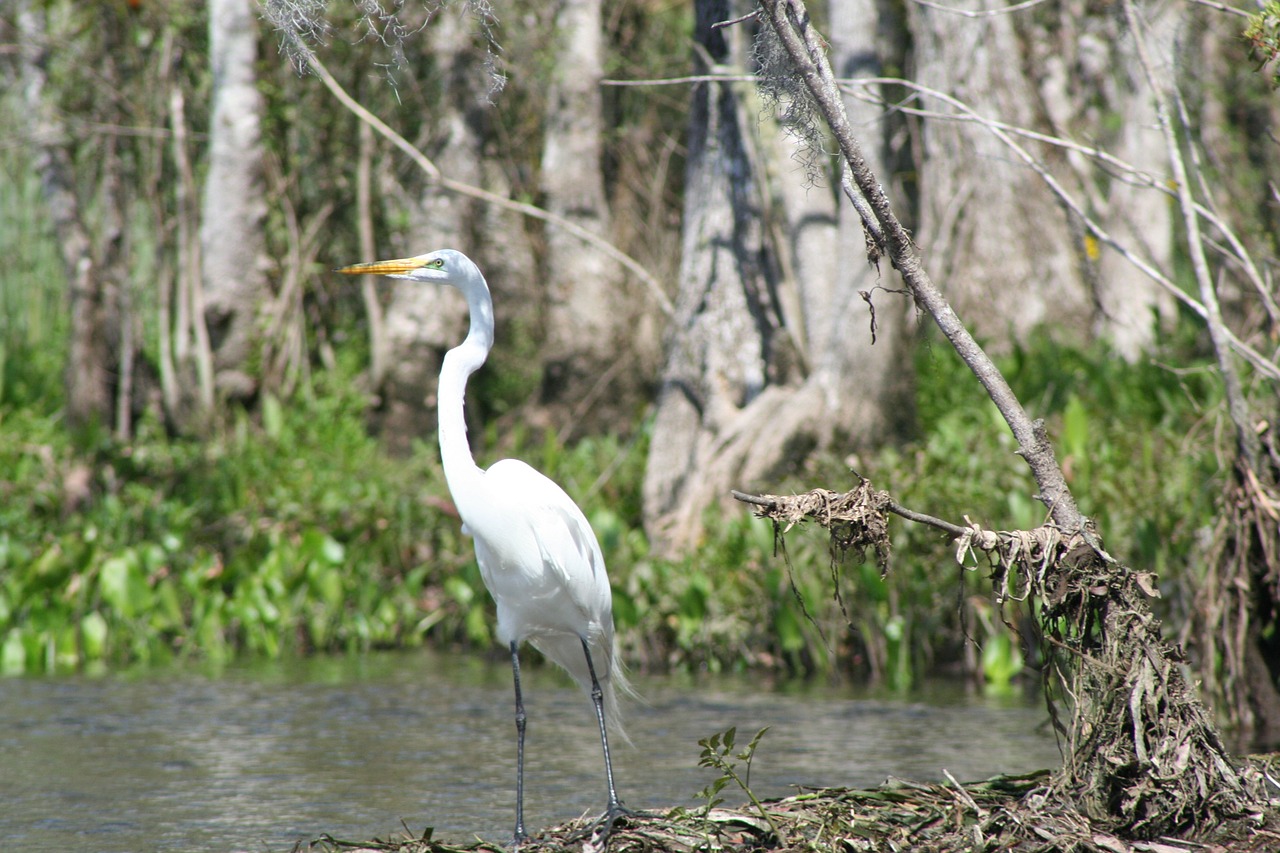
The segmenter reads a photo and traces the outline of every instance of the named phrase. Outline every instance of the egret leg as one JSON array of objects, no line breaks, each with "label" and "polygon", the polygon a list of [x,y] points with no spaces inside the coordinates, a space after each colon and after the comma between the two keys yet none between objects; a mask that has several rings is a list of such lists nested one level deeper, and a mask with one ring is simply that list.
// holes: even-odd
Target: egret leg
[{"label": "egret leg", "polygon": [[617,795],[611,763],[603,704],[603,692],[598,681],[587,641],[582,638],[582,643],[592,684],[591,695],[594,705],[599,726],[608,788],[608,808],[605,819],[611,823],[614,818],[627,813]]},{"label": "egret leg", "polygon": [[515,720],[517,732],[517,769],[516,792],[516,819],[513,844],[518,845],[527,840],[528,836],[525,830],[523,814],[523,775],[526,716],[523,704],[520,680],[520,668],[517,643],[513,641],[510,644],[515,696]]}]

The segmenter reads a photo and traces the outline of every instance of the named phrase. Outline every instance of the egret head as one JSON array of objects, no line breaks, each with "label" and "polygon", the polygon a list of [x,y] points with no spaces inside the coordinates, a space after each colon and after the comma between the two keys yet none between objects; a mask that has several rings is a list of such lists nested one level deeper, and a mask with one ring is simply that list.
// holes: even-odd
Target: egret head
[{"label": "egret head", "polygon": [[475,282],[483,280],[478,268],[466,255],[451,249],[444,249],[413,257],[349,265],[335,271],[351,275],[381,275],[393,278],[432,283],[452,285],[464,290]]}]

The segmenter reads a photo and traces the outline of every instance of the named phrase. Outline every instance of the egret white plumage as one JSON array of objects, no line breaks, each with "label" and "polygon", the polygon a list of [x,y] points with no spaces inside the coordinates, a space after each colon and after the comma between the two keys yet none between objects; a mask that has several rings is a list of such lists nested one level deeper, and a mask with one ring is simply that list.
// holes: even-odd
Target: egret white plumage
[{"label": "egret white plumage", "polygon": [[494,313],[487,282],[478,267],[463,253],[447,249],[413,257],[346,266],[337,272],[354,275],[370,274],[455,287],[467,298],[471,324],[465,340],[446,354],[440,374],[438,391],[439,443],[446,480],[466,533],[472,535],[482,579],[496,602],[499,639],[509,646],[513,670],[517,735],[516,844],[527,838],[523,814],[523,770],[526,721],[520,683],[519,645],[526,639],[591,693],[599,728],[607,781],[608,808],[604,818],[609,824],[626,811],[617,795],[611,764],[606,717],[619,732],[616,695],[628,690],[615,647],[610,586],[598,540],[581,510],[559,485],[520,460],[501,460],[485,470],[476,465],[469,446],[463,409],[467,378],[483,365],[494,343]]}]

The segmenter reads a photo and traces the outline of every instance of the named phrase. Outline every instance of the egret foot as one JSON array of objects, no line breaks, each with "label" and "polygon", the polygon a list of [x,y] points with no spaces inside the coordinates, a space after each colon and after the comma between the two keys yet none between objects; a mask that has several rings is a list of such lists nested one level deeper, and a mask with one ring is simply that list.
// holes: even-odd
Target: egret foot
[{"label": "egret foot", "polygon": [[628,808],[618,801],[611,804],[603,815],[585,828],[583,835],[597,844],[605,843],[619,823],[637,819],[643,819],[657,817],[653,813]]}]

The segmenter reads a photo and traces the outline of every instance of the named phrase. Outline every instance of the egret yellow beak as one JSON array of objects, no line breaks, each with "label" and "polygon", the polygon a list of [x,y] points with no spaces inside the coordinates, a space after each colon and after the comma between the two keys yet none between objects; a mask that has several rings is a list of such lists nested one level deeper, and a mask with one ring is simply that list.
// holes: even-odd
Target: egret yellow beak
[{"label": "egret yellow beak", "polygon": [[415,257],[354,264],[337,269],[336,272],[351,275],[386,275],[405,274],[422,267],[427,263],[426,259],[422,257]]}]

